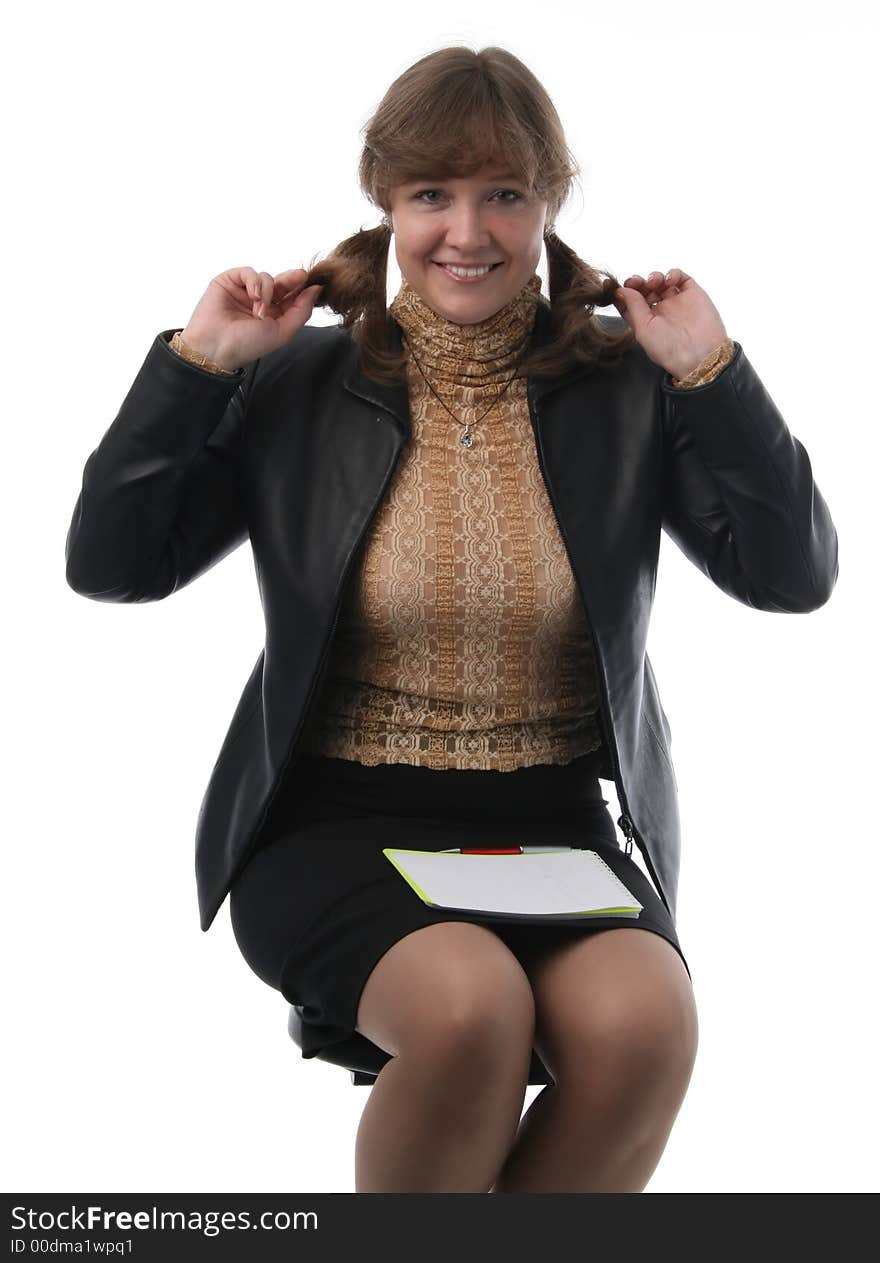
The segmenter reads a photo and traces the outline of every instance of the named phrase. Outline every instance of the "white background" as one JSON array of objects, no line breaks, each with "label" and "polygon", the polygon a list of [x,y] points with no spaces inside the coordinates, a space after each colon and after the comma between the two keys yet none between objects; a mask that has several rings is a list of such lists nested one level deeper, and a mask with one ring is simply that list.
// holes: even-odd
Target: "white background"
[{"label": "white background", "polygon": [[[502,45],[528,64],[552,96],[583,172],[557,230],[586,260],[624,276],[682,266],[707,290],[809,457],[840,534],[840,578],[829,604],[805,617],[755,611],[721,594],[664,536],[649,649],[671,726],[684,834],[677,925],[697,993],[701,1047],[688,1094],[648,1192],[876,1190],[877,777],[875,635],[877,462],[875,137],[878,30],[868,5],[632,3],[611,17],[608,6],[445,3],[434,12],[393,1],[341,11],[268,3],[155,3],[148,6],[44,5],[13,18],[2,90],[12,199],[6,198],[3,536],[6,618],[3,958],[7,1025],[3,1188],[16,1191],[354,1192],[354,1132],[370,1092],[332,1064],[303,1060],[286,1033],[287,1002],[250,972],[232,938],[227,900],[207,935],[198,926],[193,850],[197,810],[228,722],[261,647],[264,627],[249,545],[166,602],[127,606],[85,601],[65,585],[64,546],[86,459],[110,424],[159,330],[183,326],[213,275],[238,264],[276,273],[319,256],[379,216],[357,189],[360,130],[394,78],[422,55],[449,44]],[[400,284],[392,250],[388,300]]]}]

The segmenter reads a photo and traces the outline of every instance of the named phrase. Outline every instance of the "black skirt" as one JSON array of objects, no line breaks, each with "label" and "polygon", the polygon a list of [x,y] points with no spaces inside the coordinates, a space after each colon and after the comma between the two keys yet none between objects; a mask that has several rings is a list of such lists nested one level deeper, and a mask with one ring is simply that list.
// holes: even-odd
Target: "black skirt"
[{"label": "black skirt", "polygon": [[[537,765],[508,772],[430,768],[398,763],[371,766],[336,758],[300,757],[274,806],[266,838],[235,879],[230,892],[231,921],[237,945],[252,971],[302,1009],[302,1058],[315,1057],[328,1045],[353,1036],[361,992],[374,965],[395,942],[417,928],[444,921],[471,921],[492,929],[515,954],[520,946],[561,942],[608,928],[637,926],[663,936],[675,947],[690,975],[670,914],[641,868],[621,849],[598,775],[599,750],[564,765]],[[531,922],[496,914],[429,908],[382,853],[383,846],[423,849],[512,844],[577,846],[594,849],[644,906],[638,918],[614,916]]]}]

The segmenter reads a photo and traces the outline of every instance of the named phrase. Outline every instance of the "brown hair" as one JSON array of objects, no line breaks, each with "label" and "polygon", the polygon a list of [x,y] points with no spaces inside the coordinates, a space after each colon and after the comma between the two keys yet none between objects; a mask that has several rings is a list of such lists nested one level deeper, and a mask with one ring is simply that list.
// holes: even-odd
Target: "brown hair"
[{"label": "brown hair", "polygon": [[[544,87],[521,61],[501,47],[488,47],[476,52],[460,45],[440,49],[418,60],[393,82],[362,132],[366,136],[359,164],[359,183],[366,198],[389,215],[389,192],[395,185],[430,174],[431,178],[466,177],[491,160],[519,173],[530,194],[548,202],[545,232],[551,316],[550,342],[539,351],[533,349],[519,366],[519,374],[555,375],[579,364],[598,366],[616,361],[635,340],[631,327],[612,334],[593,314],[594,306],[608,306],[619,283],[613,274],[592,268],[557,236],[552,226],[579,170],[567,146],[559,117]],[[363,229],[339,243],[321,263],[311,262],[304,285],[322,284],[316,304],[337,311],[359,345],[362,371],[379,382],[405,381],[406,354],[391,350],[385,280],[392,229],[386,218],[377,228]]]}]

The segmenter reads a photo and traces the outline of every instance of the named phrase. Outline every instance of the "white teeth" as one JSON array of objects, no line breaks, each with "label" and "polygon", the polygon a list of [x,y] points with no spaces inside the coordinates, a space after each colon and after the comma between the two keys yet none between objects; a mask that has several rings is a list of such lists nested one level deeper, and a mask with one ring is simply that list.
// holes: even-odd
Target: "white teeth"
[{"label": "white teeth", "polygon": [[462,268],[449,265],[441,265],[454,274],[466,277],[483,275],[491,271],[494,265],[490,265],[480,268]]}]

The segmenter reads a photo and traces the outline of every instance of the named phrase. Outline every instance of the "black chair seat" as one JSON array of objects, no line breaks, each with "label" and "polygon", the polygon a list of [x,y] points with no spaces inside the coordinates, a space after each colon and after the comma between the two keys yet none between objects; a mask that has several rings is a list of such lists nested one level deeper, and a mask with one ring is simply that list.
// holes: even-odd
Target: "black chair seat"
[{"label": "black chair seat", "polygon": [[[346,1068],[350,1072],[352,1085],[372,1085],[384,1065],[391,1059],[392,1055],[372,1042],[358,1031],[351,1038],[330,1045],[316,1055],[318,1059]],[[549,1084],[555,1082],[533,1047],[527,1084]],[[291,1005],[288,1022],[288,1032],[295,1043],[302,1048],[302,1027],[301,1006]]]}]

